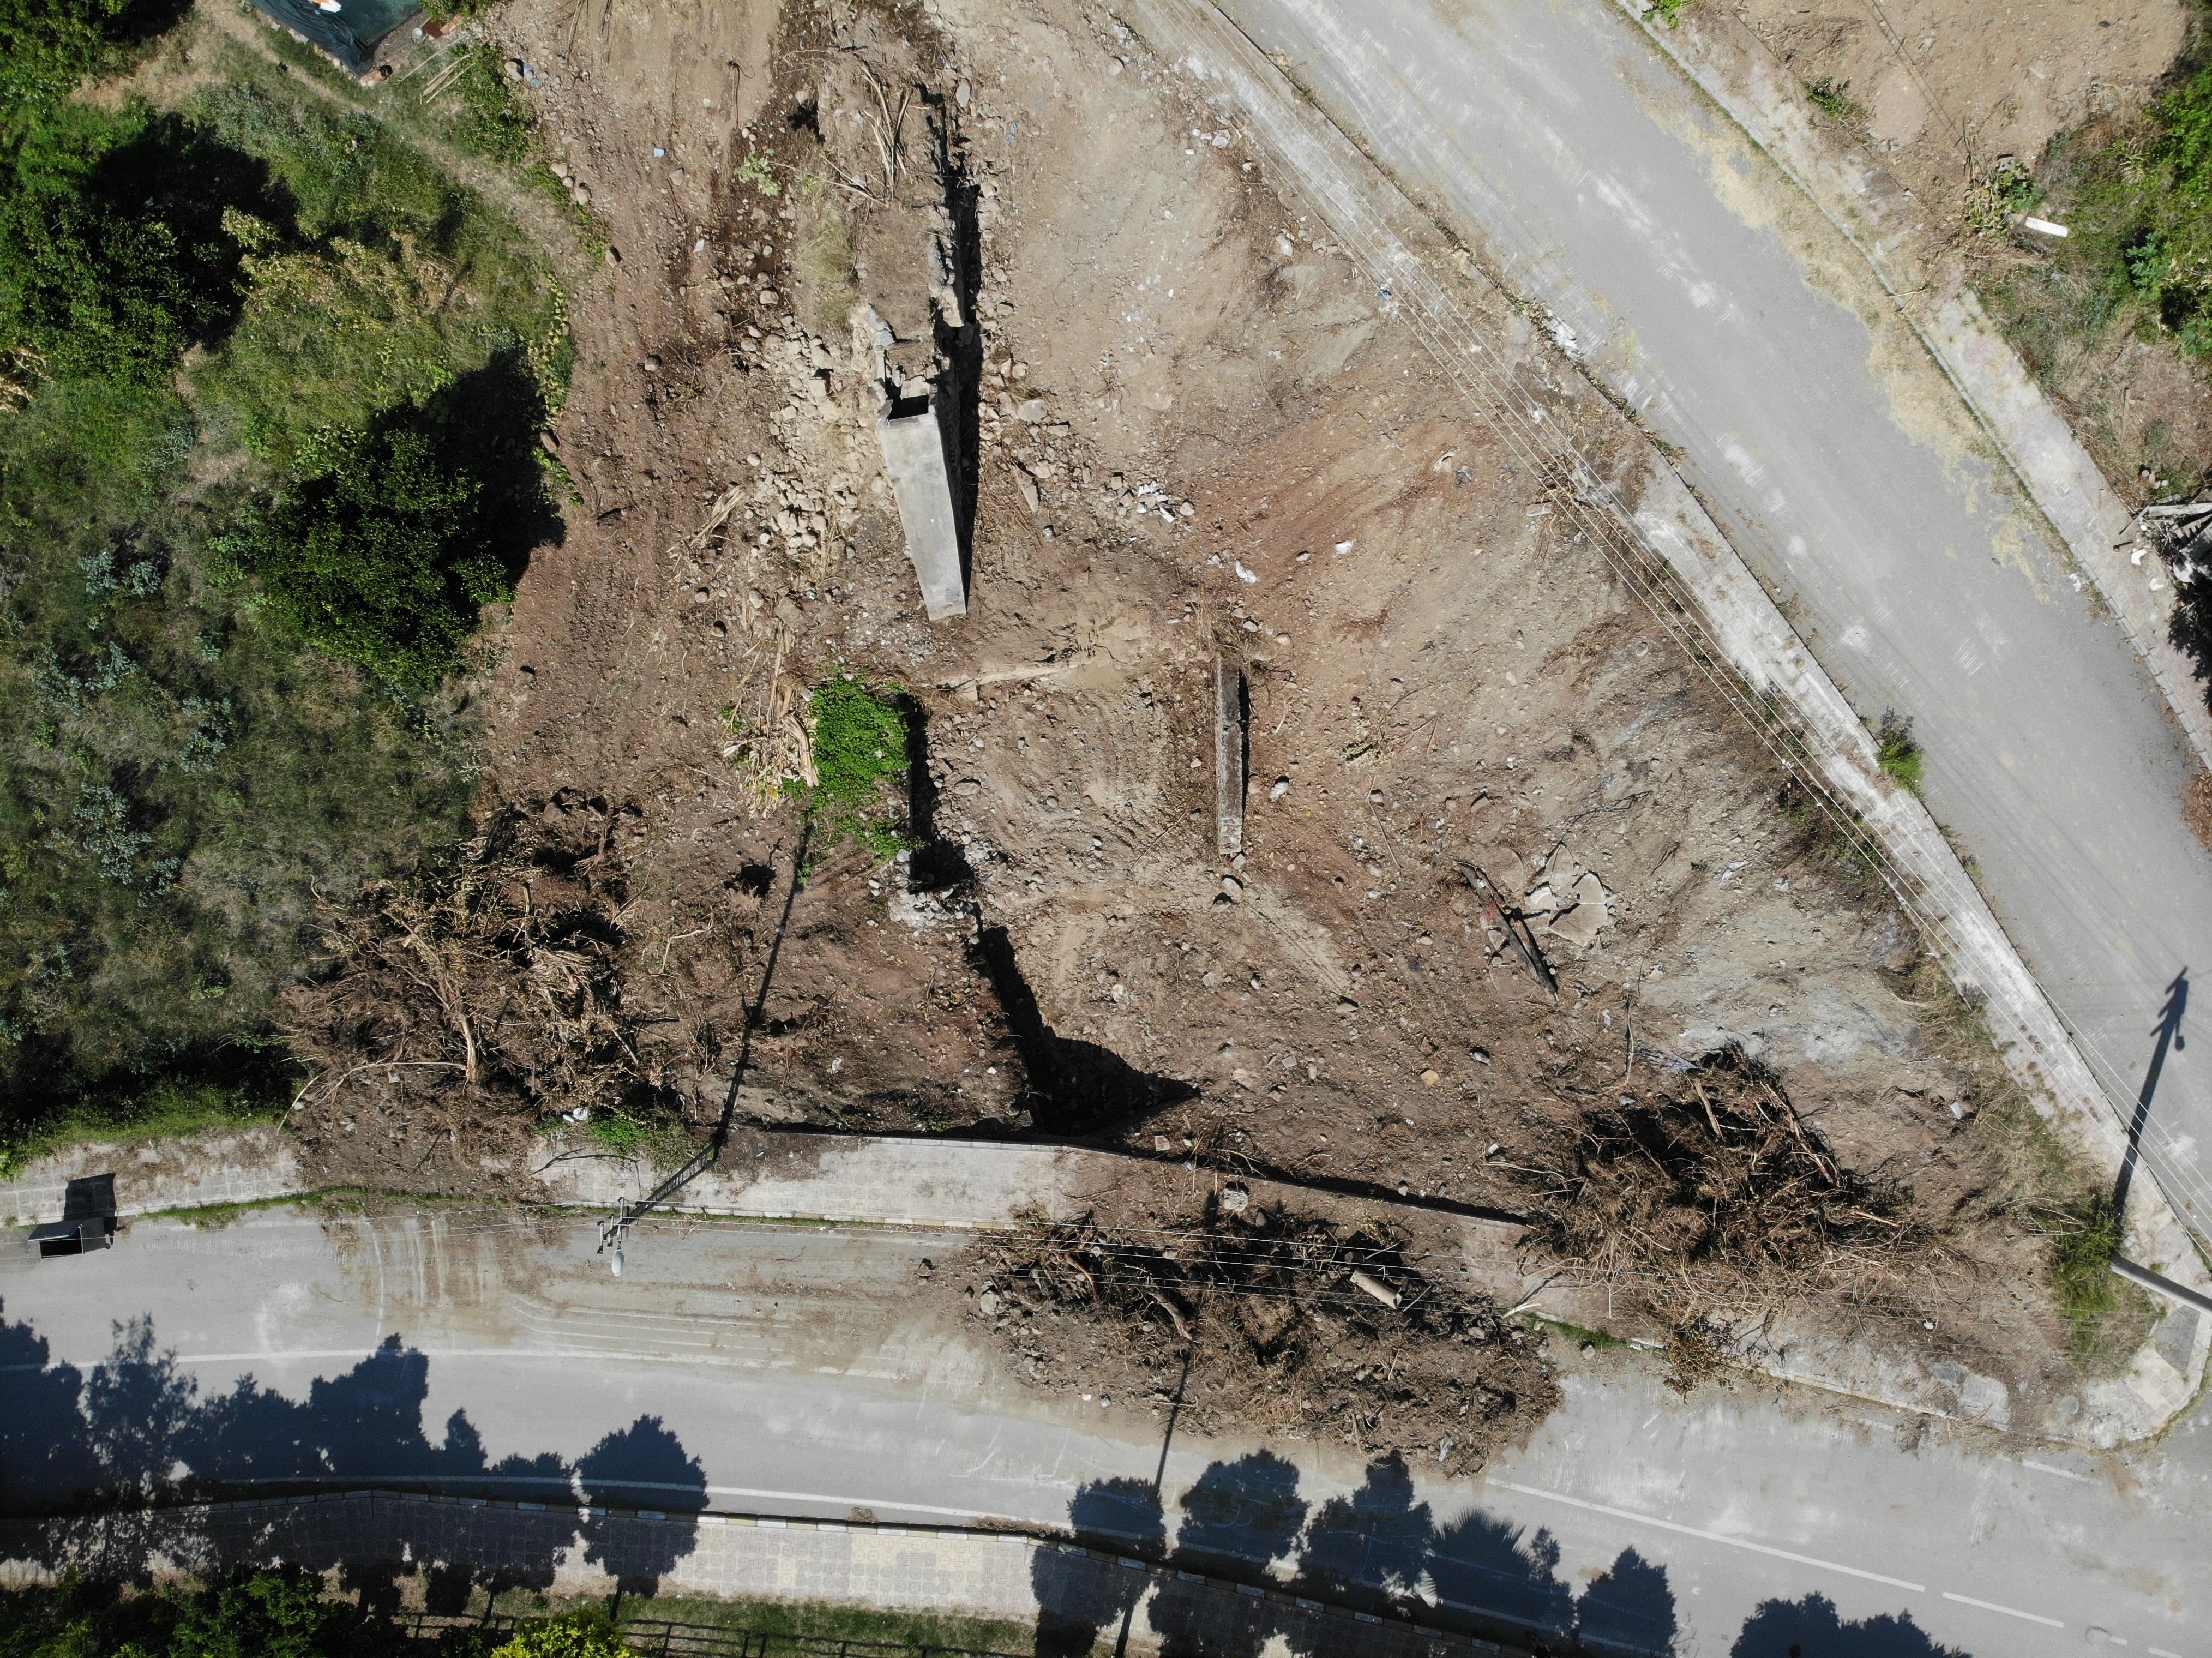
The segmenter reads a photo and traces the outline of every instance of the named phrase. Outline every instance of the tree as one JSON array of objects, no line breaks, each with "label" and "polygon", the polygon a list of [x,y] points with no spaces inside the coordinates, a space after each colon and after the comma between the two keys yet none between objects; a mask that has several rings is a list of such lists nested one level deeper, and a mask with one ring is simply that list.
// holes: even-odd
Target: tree
[{"label": "tree", "polygon": [[135,107],[117,112],[72,104],[43,110],[7,135],[0,149],[0,345],[38,353],[49,377],[97,376],[137,382],[156,382],[172,373],[187,345],[220,336],[236,316],[241,294],[240,248],[221,226],[222,203],[209,197],[207,180],[252,170],[222,165],[230,158],[175,118]]},{"label": "tree", "polygon": [[507,572],[489,546],[481,508],[483,490],[474,471],[443,459],[437,431],[410,405],[382,417],[366,430],[322,434],[302,450],[302,474],[272,503],[247,510],[217,546],[236,568],[261,580],[271,605],[319,649],[356,664],[405,693],[426,693],[456,665],[483,604],[513,596]]},{"label": "tree", "polygon": [[131,0],[0,0],[0,120],[12,119],[27,105],[56,101],[68,95],[82,80],[113,62],[115,43],[125,33]]}]

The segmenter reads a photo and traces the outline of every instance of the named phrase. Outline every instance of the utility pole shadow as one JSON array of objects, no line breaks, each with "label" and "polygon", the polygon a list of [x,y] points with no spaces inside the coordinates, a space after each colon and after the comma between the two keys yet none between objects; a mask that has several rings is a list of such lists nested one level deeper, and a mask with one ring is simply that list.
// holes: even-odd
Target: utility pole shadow
[{"label": "utility pole shadow", "polygon": [[738,1050],[720,1117],[707,1143],[691,1159],[602,1228],[597,1254],[611,1254],[611,1264],[618,1276],[621,1271],[621,1236],[631,1224],[665,1203],[719,1160],[733,1129],[743,1084],[750,1065],[755,1034],[764,1023],[764,1012],[796,899],[804,882],[814,825],[809,818],[794,852],[789,885],[763,968],[757,993],[745,1011]]},{"label": "utility pole shadow", "polygon": [[2140,1145],[2168,1053],[2186,1048],[2181,1027],[2189,997],[2188,969],[2185,967],[2166,988],[2166,999],[2155,1028],[2154,1052],[2141,1088],[2128,1132],[2126,1150],[2112,1194],[2112,1213],[2124,1221],[2131,1184],[2140,1154]]}]

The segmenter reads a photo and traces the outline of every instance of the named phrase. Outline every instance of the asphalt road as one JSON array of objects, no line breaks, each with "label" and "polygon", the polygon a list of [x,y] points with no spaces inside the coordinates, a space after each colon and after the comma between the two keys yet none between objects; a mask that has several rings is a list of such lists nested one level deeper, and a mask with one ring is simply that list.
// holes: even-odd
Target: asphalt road
[{"label": "asphalt road", "polygon": [[[1100,1479],[1152,1480],[1164,1425],[1148,1406],[1036,1394],[915,1305],[915,1276],[955,1241],[887,1230],[647,1224],[634,1236],[621,1281],[592,1257],[592,1227],[457,1214],[329,1222],[277,1211],[213,1232],[141,1221],[114,1252],[68,1261],[0,1259],[0,1491],[18,1512],[63,1497],[98,1470],[186,1470],[243,1489],[379,1484],[541,1499],[572,1489],[612,1504],[843,1516],[863,1506],[886,1521],[997,1518],[1062,1525],[1077,1503],[1095,1523],[1144,1531],[1145,1503],[1079,1495]],[[1934,1643],[1981,1655],[2073,1653],[2096,1628],[2156,1657],[2212,1658],[2202,1562],[2212,1553],[2212,1418],[2201,1409],[2159,1448],[2124,1457],[2027,1453],[1939,1424],[1906,1449],[1897,1417],[1827,1398],[1746,1386],[1678,1400],[1644,1358],[1573,1360],[1566,1402],[1526,1451],[1499,1460],[1479,1483],[1371,1473],[1342,1453],[1282,1443],[1308,1527],[1301,1540],[1268,1527],[1261,1446],[1176,1439],[1166,1459],[1167,1534],[1181,1521],[1180,1496],[1202,1479],[1254,1493],[1249,1516],[1212,1530],[1283,1573],[1300,1557],[1377,1586],[1401,1581],[1504,1620],[1601,1628],[1632,1648],[1747,1658],[1838,1652],[1906,1658]]]},{"label": "asphalt road", "polygon": [[[1679,451],[1682,472],[1863,717],[1908,714],[1927,753],[1925,799],[1978,869],[1984,892],[2041,984],[2083,1035],[2089,1057],[2125,1101],[2140,1084],[2169,984],[2212,950],[2212,864],[2183,825],[2178,803],[2195,762],[2147,674],[2114,625],[2097,619],[2047,530],[2027,510],[1939,370],[1896,319],[1864,263],[1807,200],[1605,0],[1218,0],[1220,8],[1410,193],[1482,253],[1510,287],[1548,306],[1589,367]],[[2197,1142],[2212,1136],[2212,1061],[2191,1047],[2169,1057],[2153,1113],[2168,1193],[2212,1236],[2212,1191],[2197,1169]]]}]

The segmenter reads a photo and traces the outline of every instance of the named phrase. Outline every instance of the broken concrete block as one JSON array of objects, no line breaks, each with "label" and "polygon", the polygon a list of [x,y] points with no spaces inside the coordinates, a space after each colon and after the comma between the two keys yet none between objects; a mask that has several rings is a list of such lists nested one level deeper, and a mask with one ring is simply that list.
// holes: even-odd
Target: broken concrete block
[{"label": "broken concrete block", "polygon": [[943,437],[932,395],[886,403],[877,422],[878,437],[893,487],[910,560],[920,580],[926,614],[931,621],[966,615],[968,605],[961,562],[958,528]]},{"label": "broken concrete block", "polygon": [[1216,667],[1217,691],[1217,807],[1218,853],[1225,858],[1243,852],[1246,782],[1246,683],[1243,671],[1218,658]]}]

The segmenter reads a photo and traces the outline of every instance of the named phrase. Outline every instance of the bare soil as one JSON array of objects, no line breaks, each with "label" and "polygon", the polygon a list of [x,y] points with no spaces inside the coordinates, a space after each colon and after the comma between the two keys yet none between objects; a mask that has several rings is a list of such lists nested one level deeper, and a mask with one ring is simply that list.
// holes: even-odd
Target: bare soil
[{"label": "bare soil", "polygon": [[[2039,1369],[2059,1336],[1976,1330],[1972,1277],[2039,1283],[2044,1245],[2002,1220],[2014,1190],[1982,1119],[2006,1092],[1997,1066],[1928,1035],[1914,941],[1880,887],[1821,834],[1772,757],[1553,506],[1552,487],[1476,422],[1389,306],[1269,183],[1267,167],[1105,13],[1076,3],[646,7],[512,0],[493,25],[531,72],[562,165],[589,195],[618,257],[572,270],[579,367],[554,443],[577,482],[564,539],[533,558],[480,696],[491,744],[483,817],[514,837],[470,949],[538,972],[515,924],[542,880],[586,929],[601,1031],[574,1084],[541,1089],[520,1060],[436,1096],[387,1060],[470,1064],[456,1009],[562,1003],[501,1040],[564,1054],[582,1003],[558,987],[388,989],[393,1008],[324,1038],[329,1084],[302,1114],[325,1179],[526,1187],[532,1122],[582,1103],[706,1128],[732,1093],[746,1121],[856,1130],[1059,1134],[1373,1198],[1442,1198],[1565,1219],[1573,1182],[1599,1179],[1587,1143],[1627,1112],[1685,1112],[1685,1068],[1727,1053],[1771,1080],[1821,1193],[1945,1242],[1903,1265],[1961,1305],[1956,1351],[2003,1376]],[[1298,1264],[1292,1336],[1231,1287],[1177,1306],[1201,1326],[1195,1408],[1456,1457],[1522,1434],[1552,1397],[1537,1359],[1488,1307],[1443,1302],[1417,1339]],[[811,840],[787,784],[804,745],[804,688],[840,671],[903,689],[916,730],[898,809],[915,848],[890,862]],[[945,1274],[996,1334],[1019,1375],[1160,1390],[1173,1319],[1133,1289],[1078,1308],[1066,1273],[998,1253]],[[872,429],[888,386],[937,384],[974,521],[970,614],[926,622]],[[1327,1258],[1409,1248],[1403,1231],[1316,1206],[1215,1224],[1140,1172],[1097,1202],[1097,1234],[1199,1226]],[[1243,853],[1215,853],[1212,727],[1217,661],[1248,677],[1251,784]],[[1533,405],[1583,423],[1570,367],[1492,292],[1463,292]],[[396,973],[405,932],[369,902],[368,948],[319,991],[327,1033],[352,973]],[[1757,1269],[1688,1243],[1677,1266],[1741,1285]],[[1505,930],[1512,913],[1557,987],[1548,989]]]}]

